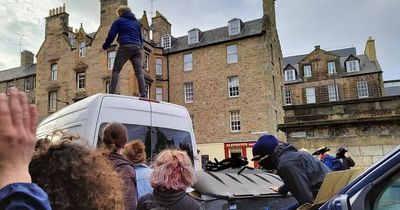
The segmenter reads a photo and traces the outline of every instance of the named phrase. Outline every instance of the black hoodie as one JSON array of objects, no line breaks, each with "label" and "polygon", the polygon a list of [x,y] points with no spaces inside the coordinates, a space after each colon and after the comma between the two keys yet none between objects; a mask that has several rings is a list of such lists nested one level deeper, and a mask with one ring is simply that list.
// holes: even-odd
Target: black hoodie
[{"label": "black hoodie", "polygon": [[276,147],[272,156],[272,164],[276,167],[278,174],[283,180],[285,184],[279,188],[279,193],[286,194],[290,191],[291,193],[301,205],[305,203],[310,203],[312,204],[326,175],[330,170],[328,167],[308,153],[299,151],[294,147],[288,144],[281,144]]},{"label": "black hoodie", "polygon": [[184,191],[167,190],[165,191],[154,189],[153,193],[150,193],[141,197],[139,200],[138,209],[136,210],[149,210],[158,207],[162,207],[166,208],[170,210],[200,210],[200,204],[193,198]]}]

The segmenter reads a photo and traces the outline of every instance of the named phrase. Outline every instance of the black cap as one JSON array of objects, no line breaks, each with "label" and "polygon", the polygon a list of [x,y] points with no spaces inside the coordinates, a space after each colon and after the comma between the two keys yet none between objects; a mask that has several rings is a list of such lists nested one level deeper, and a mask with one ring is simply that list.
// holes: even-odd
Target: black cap
[{"label": "black cap", "polygon": [[329,149],[331,148],[324,147],[318,150],[311,154],[314,155],[319,155],[324,153],[331,150]]}]

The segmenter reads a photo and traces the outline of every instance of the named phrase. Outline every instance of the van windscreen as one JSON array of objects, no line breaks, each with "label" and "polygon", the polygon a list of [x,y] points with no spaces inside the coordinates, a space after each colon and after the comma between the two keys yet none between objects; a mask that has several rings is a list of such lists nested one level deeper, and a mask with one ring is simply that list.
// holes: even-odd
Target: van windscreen
[{"label": "van windscreen", "polygon": [[[130,124],[122,124],[126,126],[128,134],[128,142],[139,139],[143,141],[145,145],[147,158],[148,163],[152,162],[156,157],[158,153],[163,150],[168,148],[173,149],[179,149],[187,152],[187,153],[194,164],[193,149],[190,133],[186,131],[177,130],[173,129],[140,125]],[[108,124],[106,123],[101,123],[99,130],[99,134],[97,143],[97,147],[100,147],[102,143],[102,132],[103,128]]]}]

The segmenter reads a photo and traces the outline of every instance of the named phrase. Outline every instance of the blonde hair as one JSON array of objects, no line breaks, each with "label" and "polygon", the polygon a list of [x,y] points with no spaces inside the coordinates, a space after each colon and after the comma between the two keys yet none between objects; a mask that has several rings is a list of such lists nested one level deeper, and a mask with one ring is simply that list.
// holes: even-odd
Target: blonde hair
[{"label": "blonde hair", "polygon": [[130,12],[131,10],[128,6],[124,5],[123,5],[119,7],[118,8],[116,11],[117,15],[120,16],[126,12]]},{"label": "blonde hair", "polygon": [[173,189],[174,190],[184,190],[188,187],[194,186],[195,179],[195,175],[190,158],[185,151],[175,150],[168,150],[161,151],[154,163],[154,166],[150,182],[152,187],[156,189],[163,190]]},{"label": "blonde hair", "polygon": [[145,147],[144,143],[140,140],[133,140],[133,141],[125,145],[124,151],[123,153],[133,164],[144,163],[146,162],[146,156]]}]

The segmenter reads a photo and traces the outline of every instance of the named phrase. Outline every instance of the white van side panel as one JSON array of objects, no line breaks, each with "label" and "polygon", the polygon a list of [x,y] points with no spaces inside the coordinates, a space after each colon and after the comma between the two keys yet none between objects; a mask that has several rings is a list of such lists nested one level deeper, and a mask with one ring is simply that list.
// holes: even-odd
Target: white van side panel
[{"label": "white van side panel", "polygon": [[99,129],[101,124],[111,122],[117,122],[129,124],[135,124],[142,125],[151,126],[150,112],[151,112],[150,106],[150,102],[139,101],[137,98],[119,97],[105,96],[102,101],[98,119],[95,130],[95,134],[92,138],[94,141],[92,146],[97,146],[97,138],[99,134]]}]

